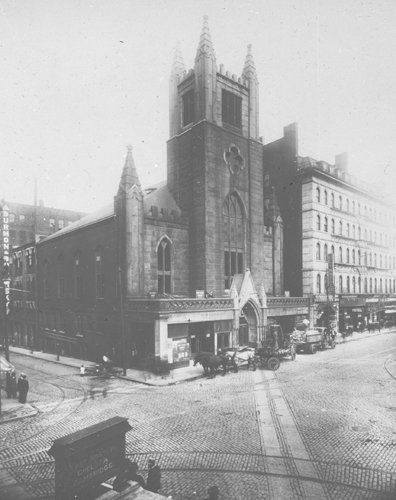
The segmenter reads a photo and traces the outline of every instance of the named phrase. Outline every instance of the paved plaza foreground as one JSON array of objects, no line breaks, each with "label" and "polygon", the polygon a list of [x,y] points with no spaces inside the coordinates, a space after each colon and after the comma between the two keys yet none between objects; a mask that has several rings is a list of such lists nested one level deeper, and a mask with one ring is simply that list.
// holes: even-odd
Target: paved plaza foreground
[{"label": "paved plaza foreground", "polygon": [[314,355],[299,355],[295,361],[284,358],[277,373],[260,368],[255,371],[245,369],[212,379],[202,378],[199,370],[193,373],[200,377],[188,381],[168,380],[171,385],[149,385],[117,378],[80,377],[77,367],[14,352],[11,360],[18,369],[26,372],[31,384],[27,402],[35,413],[28,417],[4,422],[0,426],[0,498],[15,500],[54,498],[54,464],[47,452],[54,439],[117,415],[128,419],[133,429],[127,434],[127,455],[138,463],[143,476],[147,476],[147,459],[154,455],[162,469],[162,494],[177,500],[204,499],[208,485],[216,484],[220,488],[220,500],[261,499],[391,500],[396,496],[396,433],[395,374],[396,333],[389,331],[378,335],[361,337]]}]

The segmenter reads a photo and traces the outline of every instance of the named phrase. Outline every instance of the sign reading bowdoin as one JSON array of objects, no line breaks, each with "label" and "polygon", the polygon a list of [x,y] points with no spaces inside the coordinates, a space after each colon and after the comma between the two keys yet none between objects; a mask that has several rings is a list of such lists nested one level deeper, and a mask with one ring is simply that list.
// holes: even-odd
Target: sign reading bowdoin
[{"label": "sign reading bowdoin", "polygon": [[56,440],[48,453],[55,458],[55,500],[89,500],[97,497],[100,493],[100,484],[112,477],[117,475],[125,458],[125,435],[131,428],[126,418],[114,417],[107,420]]}]

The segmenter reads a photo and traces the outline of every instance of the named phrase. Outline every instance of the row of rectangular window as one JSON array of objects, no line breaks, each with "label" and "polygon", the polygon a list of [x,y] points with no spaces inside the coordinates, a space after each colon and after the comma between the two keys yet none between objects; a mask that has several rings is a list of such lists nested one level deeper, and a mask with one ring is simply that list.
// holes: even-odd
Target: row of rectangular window
[{"label": "row of rectangular window", "polygon": [[[362,286],[362,279],[359,277],[356,281],[356,277],[352,277],[352,281],[347,275],[345,287],[343,283],[343,277],[341,274],[338,279],[338,285],[336,288],[336,293],[344,293],[342,292],[351,293],[395,293],[396,287],[395,279],[380,278],[377,282],[377,278],[364,278],[363,287]],[[316,293],[322,293],[322,276],[317,273],[316,284]],[[325,293],[327,290],[327,273],[323,278],[324,290]],[[364,289],[364,292],[361,290]]]},{"label": "row of rectangular window", "polygon": [[[339,221],[338,226],[338,235],[343,236],[350,238],[356,239],[356,228],[354,224],[352,227],[352,235],[351,232],[351,228],[349,223],[346,224],[346,235],[343,234],[343,225],[342,221]],[[388,238],[390,246],[393,242],[393,247],[396,247],[396,237],[388,234],[378,233],[379,237],[379,244],[381,245],[388,246]],[[377,241],[377,231],[375,231],[364,229],[364,240],[376,243]],[[322,227],[322,220],[320,215],[318,214],[316,218],[316,229],[320,231]],[[323,232],[329,232],[328,218],[324,216],[323,223]],[[335,228],[335,220],[331,218],[331,233],[334,234],[336,233]],[[357,237],[358,241],[362,239],[362,231],[360,226],[358,226]]]},{"label": "row of rectangular window", "polygon": [[[363,253],[359,250],[352,249],[352,253],[347,247],[346,252],[346,264],[361,265],[373,267],[377,267],[377,255],[375,252],[374,254],[366,252]],[[382,267],[383,261],[383,255],[378,255],[379,268],[390,269],[396,269],[396,258],[385,255],[384,258],[384,267]],[[316,260],[322,260],[321,244],[317,242],[316,249]],[[339,247],[338,252],[338,259],[335,263],[343,263],[343,251],[342,247]],[[323,248],[323,260],[328,261],[328,247],[326,243]],[[332,246],[331,251],[335,259],[334,246]]]},{"label": "row of rectangular window", "polygon": [[[385,224],[392,221],[395,227],[395,217],[379,211],[378,214],[378,222]],[[364,207],[364,215],[377,222],[377,210],[370,207],[368,209],[366,204]],[[338,195],[338,207],[335,207],[335,198],[334,193],[331,193],[331,207],[340,209],[338,210],[343,210],[343,199],[342,195]],[[318,186],[316,189],[316,201],[321,204],[321,190]],[[323,200],[325,205],[328,205],[328,195],[327,190],[323,190]],[[350,212],[350,203],[349,199],[346,199],[346,212]],[[357,205],[357,215],[363,215],[361,212],[361,205],[359,202]],[[356,208],[355,201],[352,201],[352,209],[351,213],[355,214]]]},{"label": "row of rectangular window", "polygon": [[[90,333],[105,334],[105,327],[107,320],[105,317],[94,317],[91,315],[75,315],[73,320],[74,326],[74,333],[81,336],[85,333]],[[66,325],[65,314],[61,312],[54,313],[50,312],[43,312],[41,315],[41,326],[48,330],[62,332],[63,334],[67,330]]]},{"label": "row of rectangular window", "polygon": [[[19,214],[18,217],[18,222],[21,224],[31,224],[33,221],[33,216],[21,214]],[[66,221],[62,219],[58,219],[58,229],[61,229],[65,227],[65,222],[69,225],[73,223],[72,221]],[[17,222],[17,218],[15,214],[11,213],[9,215],[9,222],[10,224],[15,223]],[[55,218],[49,218],[49,227],[54,228],[56,227],[56,222]]]}]

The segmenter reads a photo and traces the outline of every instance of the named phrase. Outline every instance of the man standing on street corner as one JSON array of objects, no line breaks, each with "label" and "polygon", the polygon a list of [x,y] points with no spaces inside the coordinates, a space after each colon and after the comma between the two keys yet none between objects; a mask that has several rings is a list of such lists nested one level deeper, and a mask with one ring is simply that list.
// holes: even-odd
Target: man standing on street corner
[{"label": "man standing on street corner", "polygon": [[148,462],[148,467],[149,469],[147,481],[147,490],[157,493],[161,486],[160,479],[161,481],[161,471],[159,466],[155,464],[155,460],[151,457]]},{"label": "man standing on street corner", "polygon": [[29,383],[24,373],[21,373],[20,377],[17,384],[17,390],[19,393],[19,397],[18,401],[21,403],[25,404],[26,402],[27,395],[29,388]]}]

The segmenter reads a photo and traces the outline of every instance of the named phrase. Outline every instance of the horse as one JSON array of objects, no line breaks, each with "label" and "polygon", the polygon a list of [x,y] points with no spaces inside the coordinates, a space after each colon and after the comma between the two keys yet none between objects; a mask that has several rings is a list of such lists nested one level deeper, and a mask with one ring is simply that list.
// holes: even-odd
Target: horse
[{"label": "horse", "polygon": [[257,370],[256,369],[255,356],[256,354],[255,349],[248,347],[246,347],[239,350],[226,350],[228,349],[223,350],[224,355],[226,355],[231,361],[234,366],[235,373],[238,371],[238,364],[247,362],[247,367],[253,366],[253,371]]},{"label": "horse", "polygon": [[217,356],[211,353],[202,352],[197,354],[194,360],[194,367],[199,363],[203,366],[205,375],[210,376],[211,378],[216,376],[217,369],[222,366],[223,368],[223,376],[225,375],[228,361],[228,357],[224,355]]}]

